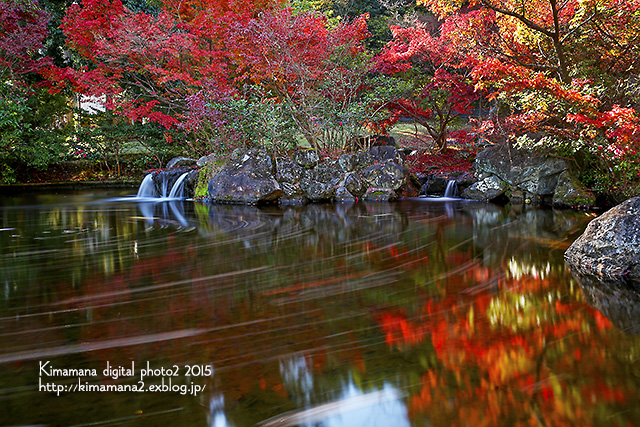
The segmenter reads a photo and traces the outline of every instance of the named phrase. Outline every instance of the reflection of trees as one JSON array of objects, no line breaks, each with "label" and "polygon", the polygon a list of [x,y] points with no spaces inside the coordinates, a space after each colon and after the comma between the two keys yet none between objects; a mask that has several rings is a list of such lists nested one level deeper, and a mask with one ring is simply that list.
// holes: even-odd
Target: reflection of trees
[{"label": "reflection of trees", "polygon": [[[12,251],[53,250],[37,257],[37,265],[29,267],[30,257],[17,257],[12,267],[22,272],[14,278],[17,288],[4,300],[2,329],[17,336],[2,352],[58,348],[79,343],[114,343],[97,351],[68,353],[56,359],[56,363],[84,367],[103,367],[107,360],[116,366],[149,361],[153,366],[212,364],[214,377],[200,380],[208,388],[201,398],[180,400],[195,412],[236,425],[250,425],[278,414],[344,398],[346,388],[356,387],[362,394],[392,388],[410,393],[407,403],[414,424],[501,424],[554,417],[561,422],[591,422],[614,412],[615,406],[638,396],[634,382],[615,387],[606,378],[620,378],[624,364],[612,362],[612,355],[639,349],[613,333],[607,320],[583,303],[562,269],[561,249],[567,234],[577,232],[585,220],[571,213],[535,212],[521,218],[501,209],[482,205],[431,206],[409,202],[400,204],[317,205],[286,209],[180,204],[178,212],[186,222],[179,221],[170,205],[152,204],[146,212],[135,205],[123,204],[105,209],[56,210],[58,236],[50,242],[21,240]],[[134,414],[143,401],[150,406],[173,407],[177,396],[160,394],[135,401],[122,396],[110,396],[112,406],[95,409],[95,420],[121,410]],[[5,317],[29,312],[29,322],[7,322]],[[33,384],[38,368],[30,364],[24,376]],[[121,345],[139,336],[149,341],[135,345]],[[184,331],[180,339],[152,339]],[[35,224],[32,231],[19,231],[23,236],[39,236]],[[41,221],[43,213],[35,213],[26,223]],[[76,238],[61,233],[79,226]],[[84,411],[80,397],[77,405],[65,411]],[[625,414],[614,416],[613,421],[632,419]],[[10,378],[16,372],[11,368],[0,379]],[[596,405],[583,404],[596,395]]]},{"label": "reflection of trees", "polygon": [[[387,345],[405,352],[422,351],[425,359],[432,361],[420,369],[422,377],[421,385],[413,389],[409,404],[410,413],[417,419],[427,415],[434,424],[453,425],[558,424],[579,425],[595,425],[603,423],[625,423],[640,415],[637,411],[615,413],[621,404],[628,404],[638,398],[640,390],[639,382],[611,383],[606,378],[618,378],[630,366],[619,362],[617,355],[635,353],[640,349],[640,343],[631,344],[613,330],[605,317],[585,304],[561,292],[556,283],[563,275],[555,271],[545,276],[523,275],[517,278],[506,276],[478,265],[459,275],[448,277],[444,294],[429,299],[412,318],[396,310],[383,312],[376,318],[386,337]],[[488,276],[497,276],[495,290],[468,284],[486,282]]]}]

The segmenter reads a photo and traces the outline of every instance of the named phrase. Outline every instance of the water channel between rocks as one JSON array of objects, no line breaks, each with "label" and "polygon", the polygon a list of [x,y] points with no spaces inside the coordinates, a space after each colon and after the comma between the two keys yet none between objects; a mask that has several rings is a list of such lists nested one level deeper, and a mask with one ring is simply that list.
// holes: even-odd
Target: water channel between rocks
[{"label": "water channel between rocks", "polygon": [[97,191],[53,194],[34,193],[0,198],[0,425],[80,425],[289,426],[560,425],[634,425],[640,418],[640,343],[637,310],[628,310],[637,292],[623,298],[624,308],[616,306],[625,290],[605,291],[598,283],[581,286],[566,269],[562,254],[594,216],[585,212],[506,208],[480,203],[416,199],[390,204],[311,205],[284,209],[202,204],[173,200],[135,202],[119,193]]}]

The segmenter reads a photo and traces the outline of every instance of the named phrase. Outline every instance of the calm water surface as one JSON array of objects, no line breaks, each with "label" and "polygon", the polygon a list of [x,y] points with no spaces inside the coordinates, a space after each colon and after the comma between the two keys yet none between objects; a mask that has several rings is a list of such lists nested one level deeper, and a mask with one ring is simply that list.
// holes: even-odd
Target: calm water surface
[{"label": "calm water surface", "polygon": [[475,203],[410,200],[395,204],[319,205],[283,209],[201,205],[188,202],[143,203],[112,199],[124,193],[92,192],[49,195],[39,193],[0,197],[0,425],[129,425],[241,426],[635,425],[640,419],[640,348],[636,292],[576,282],[566,268],[561,255],[594,216],[580,212],[505,208]]}]

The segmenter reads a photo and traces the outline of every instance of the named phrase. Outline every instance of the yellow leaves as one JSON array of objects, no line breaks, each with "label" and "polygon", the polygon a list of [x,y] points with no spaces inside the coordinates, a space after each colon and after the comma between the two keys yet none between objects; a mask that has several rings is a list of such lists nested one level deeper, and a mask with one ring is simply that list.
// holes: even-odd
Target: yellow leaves
[{"label": "yellow leaves", "polygon": [[417,4],[427,7],[439,18],[442,19],[460,9],[463,4],[463,0],[417,0]]}]

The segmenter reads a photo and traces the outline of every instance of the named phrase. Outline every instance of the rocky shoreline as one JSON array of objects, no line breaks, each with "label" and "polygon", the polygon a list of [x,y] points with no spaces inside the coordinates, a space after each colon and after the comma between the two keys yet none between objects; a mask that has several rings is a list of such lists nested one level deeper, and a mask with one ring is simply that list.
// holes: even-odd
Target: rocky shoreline
[{"label": "rocky shoreline", "polygon": [[[214,203],[251,204],[278,203],[282,205],[291,205],[320,202],[391,201],[422,195],[443,195],[449,183],[454,180],[461,198],[487,202],[540,205],[545,206],[590,208],[595,206],[595,197],[571,173],[565,160],[539,154],[502,144],[488,148],[477,156],[474,173],[453,173],[449,176],[427,175],[415,176],[404,166],[406,154],[393,146],[374,146],[369,150],[352,154],[344,154],[337,159],[321,159],[315,150],[298,150],[289,158],[272,158],[264,147],[257,147],[234,153],[229,160],[222,160],[211,155],[198,159],[173,158],[166,169],[152,172],[157,186],[171,186],[183,174],[188,172],[185,183],[187,197]],[[157,194],[165,194],[158,187]]]}]

